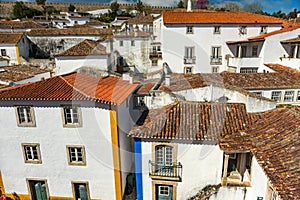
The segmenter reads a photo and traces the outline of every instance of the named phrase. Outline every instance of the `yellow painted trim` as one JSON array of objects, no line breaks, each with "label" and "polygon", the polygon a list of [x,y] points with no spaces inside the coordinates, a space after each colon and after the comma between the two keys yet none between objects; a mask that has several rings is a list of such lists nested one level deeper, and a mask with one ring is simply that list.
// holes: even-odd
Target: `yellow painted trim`
[{"label": "yellow painted trim", "polygon": [[0,170],[0,189],[3,195],[4,193],[5,195],[5,189],[2,177],[2,174]]},{"label": "yellow painted trim", "polygon": [[18,63],[19,64],[21,64],[19,52],[19,49],[17,45],[16,47],[16,55]]},{"label": "yellow painted trim", "polygon": [[[74,200],[74,198],[72,197],[68,197],[54,196],[50,196],[49,199],[54,200]],[[31,199],[30,195],[26,194],[17,194],[18,197],[22,200],[31,200]],[[5,194],[6,196],[11,198],[14,199],[15,199],[13,195],[11,194]]]},{"label": "yellow painted trim", "polygon": [[116,200],[122,200],[122,182],[120,163],[119,146],[119,142],[117,124],[117,116],[116,111],[112,110],[110,110],[110,118],[111,132],[112,148],[113,158],[114,172],[115,186],[115,190]]}]

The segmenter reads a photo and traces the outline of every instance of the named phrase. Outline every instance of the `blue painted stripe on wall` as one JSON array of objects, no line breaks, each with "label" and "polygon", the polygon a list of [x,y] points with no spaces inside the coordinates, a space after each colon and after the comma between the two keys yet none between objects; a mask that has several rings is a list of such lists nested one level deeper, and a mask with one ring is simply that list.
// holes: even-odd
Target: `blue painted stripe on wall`
[{"label": "blue painted stripe on wall", "polygon": [[143,200],[143,187],[142,170],[142,152],[141,143],[141,139],[136,139],[134,140],[134,144],[135,162],[135,170],[136,182],[136,186],[137,200]]}]

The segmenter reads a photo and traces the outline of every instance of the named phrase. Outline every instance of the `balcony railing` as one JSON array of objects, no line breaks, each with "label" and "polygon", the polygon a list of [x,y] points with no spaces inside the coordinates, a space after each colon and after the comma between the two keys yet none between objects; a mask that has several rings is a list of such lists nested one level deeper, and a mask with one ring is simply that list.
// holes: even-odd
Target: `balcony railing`
[{"label": "balcony railing", "polygon": [[216,57],[211,56],[211,64],[222,64],[222,56]]},{"label": "balcony railing", "polygon": [[155,58],[161,59],[162,57],[162,52],[158,51],[152,51],[154,50],[150,51],[149,56],[150,59]]},{"label": "balcony railing", "polygon": [[154,162],[150,160],[149,163],[149,174],[151,178],[156,179],[161,179],[174,180],[181,181],[182,173],[182,165],[179,161],[178,163],[175,162],[170,165],[162,165]]},{"label": "balcony railing", "polygon": [[192,56],[194,57],[184,57],[184,64],[195,64],[196,60],[196,56]]}]

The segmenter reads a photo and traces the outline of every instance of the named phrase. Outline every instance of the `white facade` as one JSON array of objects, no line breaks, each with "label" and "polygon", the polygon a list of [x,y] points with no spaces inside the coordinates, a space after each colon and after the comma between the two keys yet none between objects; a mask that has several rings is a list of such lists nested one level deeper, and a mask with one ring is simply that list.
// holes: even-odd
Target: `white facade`
[{"label": "white facade", "polygon": [[[2,180],[7,194],[11,194],[15,191],[18,195],[25,196],[31,193],[27,185],[27,180],[46,180],[48,197],[64,198],[63,197],[73,198],[72,187],[72,182],[86,182],[88,186],[89,195],[91,199],[116,199],[116,187],[114,169],[115,169],[113,152],[114,146],[112,140],[112,123],[111,114],[108,105],[102,105],[97,103],[89,102],[39,101],[41,102],[29,101],[31,102],[20,101],[8,102],[2,101],[0,107],[1,117],[0,122],[3,128],[1,133],[1,160],[7,160],[1,164],[1,168]],[[133,172],[132,161],[132,147],[129,139],[126,139],[126,131],[130,130],[133,122],[128,104],[131,98],[131,96],[117,108],[117,117],[121,162],[122,195],[124,192],[127,173]],[[82,123],[82,127],[72,128],[63,127],[63,122],[62,105],[71,105],[73,104],[80,105]],[[19,106],[22,105],[28,105],[33,106],[36,127],[19,127],[16,118],[16,112],[14,106]],[[68,153],[66,149],[67,145],[80,145],[84,146],[85,152],[86,165],[82,166],[77,166],[68,164]],[[23,143],[32,143],[39,144],[40,148],[41,160],[41,164],[25,163],[22,148]],[[12,162],[14,166],[12,169]]]},{"label": "white facade", "polygon": [[[162,17],[154,21],[154,35],[157,36],[156,41],[162,42],[163,61],[169,65],[173,72],[181,73],[185,73],[185,67],[192,67],[192,73],[201,73],[219,72],[227,70],[227,55],[234,56],[225,42],[229,41],[244,40],[250,37],[260,35],[262,26],[267,26],[267,31],[270,32],[281,29],[281,25],[263,24],[164,24]],[[187,53],[186,47],[193,48],[192,53],[193,60],[184,60]],[[246,26],[246,34],[240,34],[240,26]],[[218,60],[211,58],[213,55],[213,48],[218,48],[218,53],[214,53]],[[193,27],[191,29],[191,33],[187,33],[187,26]],[[219,27],[219,32],[214,32],[216,26]]]},{"label": "white facade", "polygon": [[55,74],[58,75],[69,73],[74,71],[80,68],[81,67],[89,67],[100,70],[106,70],[108,69],[108,65],[109,55],[99,55],[95,56],[89,55],[91,56],[68,56],[56,57],[55,59],[56,69]]},{"label": "white facade", "polygon": [[[181,200],[190,198],[194,196],[205,187],[209,185],[216,185],[220,184],[222,180],[223,160],[223,152],[219,149],[218,145],[198,144],[192,144],[191,142],[181,143],[175,142],[167,143],[151,141],[146,141],[142,141],[142,163],[143,195],[143,199],[150,200],[155,198],[155,185],[166,185],[173,186],[173,193],[175,192],[176,199]],[[253,156],[251,167],[251,181],[250,179],[251,186],[247,187],[243,186],[222,186],[217,191],[217,192],[209,197],[210,200],[220,200],[229,199],[238,200],[242,199],[249,200],[255,199],[258,197],[262,197],[265,199],[267,192],[268,179],[254,157]],[[171,145],[175,147],[176,157],[176,162],[180,162],[182,166],[182,177],[181,181],[176,181],[166,178],[152,178],[149,175],[149,162],[155,158],[154,151],[155,146],[160,144]]]}]

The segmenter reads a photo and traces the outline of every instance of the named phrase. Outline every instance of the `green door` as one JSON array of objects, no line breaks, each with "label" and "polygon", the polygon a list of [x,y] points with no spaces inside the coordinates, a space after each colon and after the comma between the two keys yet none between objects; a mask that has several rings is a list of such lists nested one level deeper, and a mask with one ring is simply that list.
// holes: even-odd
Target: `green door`
[{"label": "green door", "polygon": [[34,186],[35,193],[35,197],[32,199],[41,200],[46,200],[48,199],[46,189],[45,183],[39,182],[37,182]]},{"label": "green door", "polygon": [[156,200],[172,200],[173,192],[173,186],[165,185],[156,185]]}]

